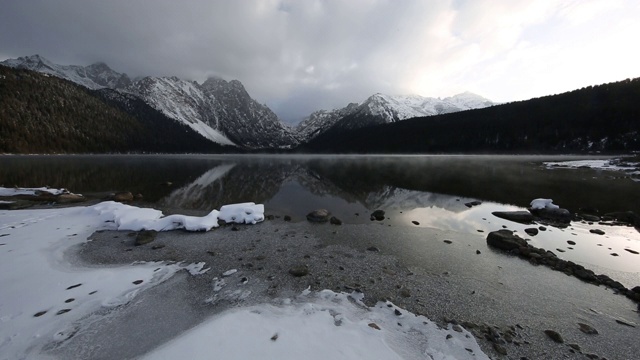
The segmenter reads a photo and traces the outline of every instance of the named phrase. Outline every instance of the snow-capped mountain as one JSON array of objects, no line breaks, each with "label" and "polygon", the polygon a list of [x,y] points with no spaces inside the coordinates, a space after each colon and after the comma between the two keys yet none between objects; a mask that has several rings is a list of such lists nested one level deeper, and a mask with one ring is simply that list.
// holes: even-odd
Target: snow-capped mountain
[{"label": "snow-capped mountain", "polygon": [[207,97],[214,100],[219,105],[215,107],[216,124],[220,130],[235,142],[249,148],[291,148],[299,143],[293,129],[281,122],[275,113],[265,105],[259,103],[250,96],[240,81],[236,80],[228,81],[219,78],[213,77],[206,80],[200,87]]},{"label": "snow-capped mountain", "polygon": [[133,83],[121,91],[137,95],[154,108],[171,118],[187,125],[206,138],[214,142],[224,145],[236,145],[219,130],[215,110],[218,105],[215,100],[207,97],[197,83],[183,80],[176,77],[146,77]]},{"label": "snow-capped mountain", "polygon": [[10,67],[31,70],[47,74],[66,79],[91,89],[112,88],[121,88],[130,84],[132,80],[125,74],[116,72],[103,63],[99,62],[85,67],[74,65],[58,65],[36,54],[31,56],[24,57],[20,57],[16,59],[10,59],[0,62],[0,64]]},{"label": "snow-capped mountain", "polygon": [[328,111],[323,110],[315,112],[301,122],[296,129],[302,141],[307,141],[323,133],[333,127],[345,130],[399,121],[411,118],[429,116],[487,107],[496,104],[484,97],[468,92],[460,94],[442,99],[414,95],[404,96],[392,96],[377,93],[371,96],[362,103],[358,104],[353,103],[344,108]]},{"label": "snow-capped mountain", "polygon": [[298,144],[298,140],[293,130],[281,122],[269,108],[252,99],[240,82],[236,80],[228,82],[219,78],[210,78],[202,84],[173,77],[146,77],[131,81],[127,75],[116,72],[103,63],[98,63],[84,67],[73,65],[65,66],[56,64],[38,55],[3,61],[0,65],[31,70],[60,77],[91,89],[109,88],[138,96],[154,108],[169,117],[188,126],[209,140],[222,145],[237,145],[251,149],[268,148],[290,148]]}]

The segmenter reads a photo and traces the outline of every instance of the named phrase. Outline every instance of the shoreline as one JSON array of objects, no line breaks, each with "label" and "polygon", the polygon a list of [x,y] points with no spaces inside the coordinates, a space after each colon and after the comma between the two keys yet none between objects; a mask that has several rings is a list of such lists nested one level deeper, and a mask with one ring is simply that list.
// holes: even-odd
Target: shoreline
[{"label": "shoreline", "polygon": [[[152,243],[134,247],[135,237],[128,232],[103,231],[95,233],[85,242],[69,250],[68,258],[85,266],[99,266],[158,260],[181,261],[189,263],[205,262],[212,269],[198,277],[180,276],[147,291],[172,296],[171,287],[185,288],[196,297],[189,301],[194,314],[191,327],[228,307],[251,305],[295,296],[309,287],[314,291],[328,289],[338,292],[358,290],[364,292],[364,303],[371,306],[380,300],[388,300],[414,314],[424,315],[441,326],[461,325],[474,334],[483,351],[492,357],[520,358],[584,358],[586,353],[613,359],[633,358],[638,350],[628,348],[640,334],[638,327],[625,326],[616,319],[632,324],[637,322],[637,311],[630,300],[612,294],[610,290],[589,284],[543,267],[533,267],[519,259],[488,248],[482,234],[472,235],[425,228],[397,227],[390,228],[374,223],[363,225],[320,225],[303,222],[291,223],[276,218],[253,226],[224,226],[206,233],[189,233],[178,231],[159,233]],[[226,291],[251,291],[244,299],[217,299],[215,305],[203,301],[215,295],[211,290],[214,279],[230,269],[238,270],[229,279]],[[544,333],[545,329],[557,331],[565,339],[563,344],[555,343]],[[600,335],[589,335],[580,331],[577,323],[586,323],[598,330]],[[306,267],[308,274],[297,277],[289,273],[293,267]],[[80,346],[84,341],[71,339],[65,348]],[[152,311],[138,305],[138,311]],[[154,301],[143,293],[144,301]]]}]

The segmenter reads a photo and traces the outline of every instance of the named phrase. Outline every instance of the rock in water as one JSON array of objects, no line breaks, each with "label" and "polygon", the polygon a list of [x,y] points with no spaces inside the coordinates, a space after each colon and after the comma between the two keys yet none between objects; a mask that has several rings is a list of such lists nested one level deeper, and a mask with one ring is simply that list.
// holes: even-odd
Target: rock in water
[{"label": "rock in water", "polygon": [[536,209],[532,208],[528,210],[532,213],[532,214],[543,219],[561,222],[562,223],[568,223],[571,221],[572,215],[567,209],[559,208],[546,208],[540,208]]},{"label": "rock in water", "polygon": [[318,209],[316,210],[311,212],[306,216],[308,221],[312,222],[323,223],[329,221],[330,215],[331,215],[329,211],[325,209]]},{"label": "rock in water", "polygon": [[157,235],[157,231],[153,230],[145,230],[141,231],[137,234],[135,242],[135,246],[138,246],[146,244],[151,242],[154,241]]},{"label": "rock in water", "polygon": [[526,224],[530,224],[536,219],[530,212],[526,211],[506,211],[504,212],[500,211],[492,212],[492,215],[504,219],[519,223]]},{"label": "rock in water", "polygon": [[503,229],[496,231],[490,232],[487,237],[487,245],[498,248],[507,251],[527,246],[527,242],[523,239],[516,235],[514,235],[512,231]]},{"label": "rock in water", "polygon": [[330,223],[333,225],[342,225],[342,221],[334,216],[333,215],[330,219]]},{"label": "rock in water", "polygon": [[370,215],[370,219],[373,220],[381,221],[385,219],[385,212],[382,210],[376,210]]},{"label": "rock in water", "polygon": [[537,235],[539,231],[537,228],[528,228],[524,230],[528,235],[533,236]]}]

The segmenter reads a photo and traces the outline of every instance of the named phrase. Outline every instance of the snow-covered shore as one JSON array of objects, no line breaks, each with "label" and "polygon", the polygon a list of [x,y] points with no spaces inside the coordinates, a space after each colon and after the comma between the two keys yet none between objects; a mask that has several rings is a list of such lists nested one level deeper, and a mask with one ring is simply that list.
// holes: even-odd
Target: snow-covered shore
[{"label": "snow-covered shore", "polygon": [[[0,286],[2,293],[0,300],[0,359],[27,359],[44,357],[43,350],[62,346],[76,335],[91,331],[92,324],[108,314],[117,313],[147,290],[169,279],[182,269],[198,277],[207,271],[203,263],[141,262],[119,265],[82,267],[67,262],[67,254],[72,247],[82,244],[96,231],[108,229],[114,230],[171,229],[208,230],[217,226],[217,219],[250,224],[264,220],[263,206],[250,203],[227,206],[204,217],[174,215],[165,217],[157,210],[143,209],[106,201],[95,206],[36,210],[0,211]],[[390,303],[379,303],[371,308],[361,303],[361,293],[346,294],[328,291],[304,292],[301,296],[275,304],[269,303],[234,309],[221,313],[146,355],[148,359],[177,358],[208,358],[212,351],[227,359],[267,358],[298,359],[302,356],[311,359],[339,358],[346,359],[388,359],[392,358],[417,359],[430,356],[434,359],[487,359],[469,332],[440,328],[424,316],[416,316]]]}]

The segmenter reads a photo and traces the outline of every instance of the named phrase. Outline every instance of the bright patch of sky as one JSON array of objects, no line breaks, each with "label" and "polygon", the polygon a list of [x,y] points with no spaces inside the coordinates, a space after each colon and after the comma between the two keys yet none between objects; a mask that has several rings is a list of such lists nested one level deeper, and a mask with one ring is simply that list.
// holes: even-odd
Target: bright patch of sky
[{"label": "bright patch of sky", "polygon": [[640,51],[634,44],[640,29],[640,2],[633,0],[551,0],[547,1],[509,0],[409,0],[400,3],[390,0],[324,0],[302,1],[285,0],[211,1],[206,0],[137,2],[118,0],[106,2],[86,2],[78,0],[46,1],[31,0],[15,1],[0,0],[3,10],[0,16],[0,59],[39,54],[57,63],[85,65],[102,60],[115,69],[132,75],[175,76],[201,81],[211,75],[240,80],[254,98],[269,105],[284,121],[293,122],[315,110],[342,107],[351,102],[359,102],[378,92],[393,95],[417,94],[422,96],[443,97],[469,90],[498,102],[521,100],[639,76]]}]

